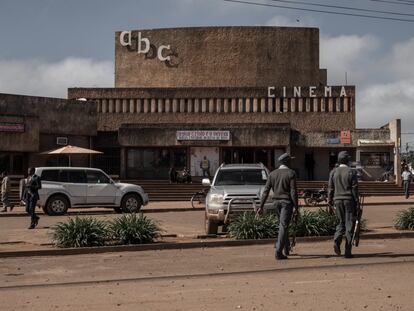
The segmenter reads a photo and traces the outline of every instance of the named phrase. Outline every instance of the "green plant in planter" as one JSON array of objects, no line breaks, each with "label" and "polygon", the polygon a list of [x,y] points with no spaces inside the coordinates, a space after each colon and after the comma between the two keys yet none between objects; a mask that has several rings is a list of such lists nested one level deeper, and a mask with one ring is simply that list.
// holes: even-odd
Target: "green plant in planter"
[{"label": "green plant in planter", "polygon": [[321,236],[330,235],[334,234],[337,221],[335,215],[332,215],[328,212],[322,209],[320,209],[317,211],[302,210],[296,227],[296,231],[297,236]]},{"label": "green plant in planter", "polygon": [[131,214],[123,215],[120,217],[111,221],[110,228],[111,238],[119,241],[123,244],[137,244],[152,243],[159,236],[161,231],[157,224],[152,220],[148,218],[142,214]]},{"label": "green plant in planter", "polygon": [[103,246],[107,238],[107,227],[106,223],[91,217],[80,217],[76,216],[75,218],[69,218],[69,220],[65,222],[60,222],[52,227],[52,240],[56,246],[67,248],[72,247],[76,248],[80,247]]},{"label": "green plant in planter", "polygon": [[406,210],[403,210],[399,211],[395,219],[394,220],[394,225],[396,229],[401,230],[414,230],[414,208],[412,207],[411,207]]},{"label": "green plant in planter", "polygon": [[273,238],[277,236],[278,230],[278,220],[276,216],[272,214],[265,214],[261,216],[256,216],[255,212],[246,212],[242,214],[229,225],[228,230],[231,237],[238,239],[258,239]]}]

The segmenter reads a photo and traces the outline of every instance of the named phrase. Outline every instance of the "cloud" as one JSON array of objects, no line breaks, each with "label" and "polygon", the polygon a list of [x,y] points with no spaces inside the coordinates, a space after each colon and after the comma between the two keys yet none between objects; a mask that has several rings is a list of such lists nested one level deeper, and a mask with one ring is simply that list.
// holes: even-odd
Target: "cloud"
[{"label": "cloud", "polygon": [[331,84],[345,84],[345,71],[351,80],[348,80],[349,84],[360,84],[365,82],[367,74],[370,72],[373,56],[380,45],[377,37],[370,35],[359,36],[357,35],[342,35],[344,36],[331,37],[321,36],[320,45],[320,67],[328,69],[328,79]]},{"label": "cloud", "polygon": [[113,63],[108,61],[96,61],[91,59],[77,58],[68,58],[58,62],[48,62],[37,60],[25,60],[19,61],[15,60],[9,61],[0,61],[0,93],[8,93],[67,98],[67,87],[110,87],[114,85]]},{"label": "cloud", "polygon": [[269,20],[264,24],[267,26],[273,26],[294,27],[314,27],[318,24],[317,23],[314,19],[312,19],[307,16],[295,18],[284,15],[275,15]]}]

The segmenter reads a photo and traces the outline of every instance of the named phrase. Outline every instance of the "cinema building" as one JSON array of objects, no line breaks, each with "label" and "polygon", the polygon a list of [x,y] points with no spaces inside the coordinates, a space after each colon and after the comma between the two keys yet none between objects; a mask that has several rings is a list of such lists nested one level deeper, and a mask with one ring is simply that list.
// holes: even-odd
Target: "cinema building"
[{"label": "cinema building", "polygon": [[[301,180],[326,180],[340,150],[348,150],[356,161],[360,161],[365,171],[363,179],[375,179],[389,166],[399,162],[400,121],[396,120],[378,129],[356,129],[355,114],[356,108],[355,87],[347,85],[332,86],[327,83],[327,70],[319,67],[319,30],[314,28],[259,27],[201,27],[124,31],[115,33],[115,86],[111,88],[69,88],[68,99],[83,104],[87,110],[93,104],[94,114],[88,122],[97,126],[88,132],[89,136],[84,145],[102,151],[104,155],[92,157],[91,164],[126,179],[166,179],[171,165],[178,169],[189,167],[193,176],[201,176],[200,162],[205,156],[210,160],[212,171],[222,163],[242,163],[261,162],[271,169],[277,167],[277,156],[287,151],[295,156],[293,166]],[[84,121],[80,121],[78,131],[84,128]],[[38,151],[51,147],[38,145]]]}]

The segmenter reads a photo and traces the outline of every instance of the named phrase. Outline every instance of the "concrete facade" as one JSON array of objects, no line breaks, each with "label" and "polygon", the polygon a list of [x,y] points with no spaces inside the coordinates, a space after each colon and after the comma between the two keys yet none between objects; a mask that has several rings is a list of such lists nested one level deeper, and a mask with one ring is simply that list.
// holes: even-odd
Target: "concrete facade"
[{"label": "concrete facade", "polygon": [[[126,42],[126,37],[121,38],[121,32],[115,32],[115,87],[223,87],[266,87],[273,84],[290,86],[297,85],[313,85],[326,84],[326,75],[320,73],[319,62],[319,29],[315,28],[271,27],[197,27],[191,28],[149,29],[131,31],[131,46],[122,46],[120,39]],[[141,38],[141,49],[145,50],[144,38],[148,39],[151,46],[150,51],[144,54],[138,54],[139,34]],[[170,46],[162,52],[163,56],[170,56],[172,60],[163,62],[157,58],[157,52],[161,46]]]},{"label": "concrete facade", "polygon": [[[15,173],[23,173],[28,166],[35,166],[46,165],[51,162],[49,157],[39,153],[60,147],[57,143],[57,137],[63,137],[67,138],[69,144],[88,148],[90,143],[90,137],[97,135],[97,110],[95,102],[90,102],[42,97],[28,96],[5,94],[0,94],[0,124],[9,126],[21,126],[22,130],[5,130],[0,128],[0,164],[3,169],[7,169],[13,171],[13,157],[19,158],[19,168]],[[84,157],[74,157],[74,165],[88,165],[88,159]]]}]

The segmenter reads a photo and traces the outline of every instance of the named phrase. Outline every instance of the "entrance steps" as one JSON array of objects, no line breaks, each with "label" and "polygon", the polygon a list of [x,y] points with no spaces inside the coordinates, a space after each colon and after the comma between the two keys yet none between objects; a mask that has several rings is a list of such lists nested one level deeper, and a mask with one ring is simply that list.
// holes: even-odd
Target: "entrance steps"
[{"label": "entrance steps", "polygon": [[[125,182],[136,184],[142,186],[149,196],[150,201],[189,201],[194,193],[203,189],[200,178],[194,178],[193,183],[187,184],[171,184],[165,180],[122,180]],[[403,189],[392,182],[379,182],[363,181],[359,183],[359,191],[369,196],[403,196]],[[327,186],[327,181],[298,181],[298,190],[307,189],[321,189],[324,185]],[[19,200],[19,179],[15,178],[12,178],[11,203],[18,206]],[[411,184],[411,192],[414,193],[414,184]]]}]

